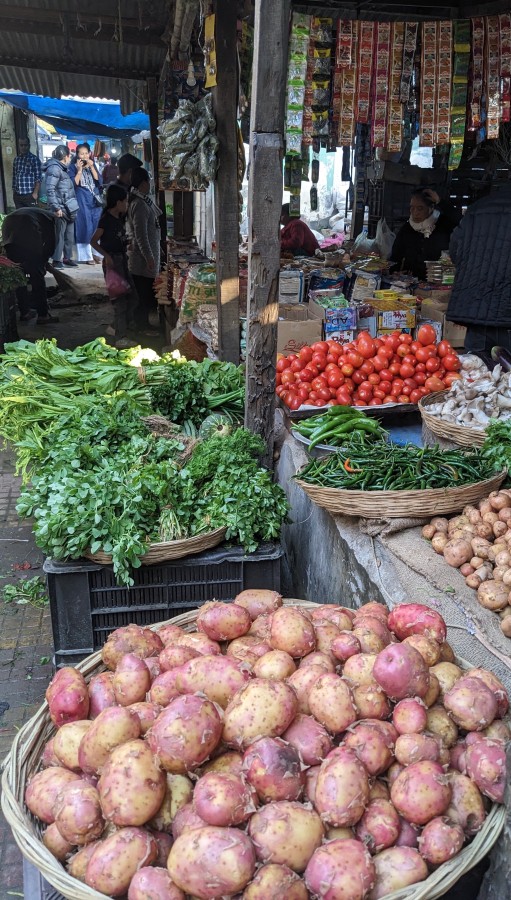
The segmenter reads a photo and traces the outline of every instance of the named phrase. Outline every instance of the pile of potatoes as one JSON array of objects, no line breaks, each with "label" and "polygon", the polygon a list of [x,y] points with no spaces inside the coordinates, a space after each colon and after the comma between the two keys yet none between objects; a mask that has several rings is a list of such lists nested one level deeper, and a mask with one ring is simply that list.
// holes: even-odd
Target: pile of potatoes
[{"label": "pile of potatoes", "polygon": [[477,667],[463,673],[446,639],[446,625],[439,613],[419,604],[403,604],[390,612],[381,604],[369,601],[357,611],[333,605],[296,606],[273,591],[245,591],[231,603],[207,603],[198,611],[197,632],[186,632],[171,622],[156,631],[132,625],[113,631],[101,653],[106,668],[86,682],[80,671],[67,667],[57,672],[47,691],[49,713],[56,730],[44,749],[40,768],[26,786],[25,804],[40,823],[43,844],[72,876],[105,896],[130,900],[271,900],[375,900],[426,879],[431,871],[457,854],[483,826],[491,803],[503,803],[505,785],[505,744],[511,734],[504,720],[510,706],[505,688],[491,672]]},{"label": "pile of potatoes", "polygon": [[487,499],[480,501],[477,507],[469,505],[464,508],[462,514],[451,519],[436,516],[422,530],[423,536],[430,541],[435,551],[443,556],[449,565],[460,570],[468,587],[476,589],[478,602],[486,609],[498,612],[501,619],[500,627],[505,637],[511,637],[511,489],[491,492]]}]

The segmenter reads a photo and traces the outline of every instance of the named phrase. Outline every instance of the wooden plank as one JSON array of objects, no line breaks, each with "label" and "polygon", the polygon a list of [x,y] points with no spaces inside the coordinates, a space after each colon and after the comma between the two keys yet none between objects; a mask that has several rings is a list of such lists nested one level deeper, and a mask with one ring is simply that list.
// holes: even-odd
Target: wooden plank
[{"label": "wooden plank", "polygon": [[270,468],[273,463],[276,358],[278,311],[278,284],[280,265],[280,250],[279,227],[282,198],[282,170],[284,107],[290,3],[286,0],[276,3],[272,0],[256,0],[251,123],[249,201],[249,272],[248,281],[246,395],[245,426],[264,439],[266,451],[263,461]]},{"label": "wooden plank", "polygon": [[220,359],[238,364],[240,351],[239,294],[239,221],[238,188],[237,89],[238,80],[237,67],[237,20],[238,0],[219,0],[216,4],[216,29],[217,85],[213,90],[213,102],[217,125],[217,136],[219,141],[217,178],[215,184],[215,230],[219,355]]},{"label": "wooden plank", "polygon": [[167,222],[165,206],[165,192],[159,189],[159,154],[158,125],[158,83],[156,78],[148,78],[147,83],[148,111],[150,130],[150,139],[153,174],[153,182],[155,193],[155,199],[157,204],[162,211],[159,220],[161,232],[160,240],[161,248],[161,256],[162,262],[166,262],[167,252]]}]

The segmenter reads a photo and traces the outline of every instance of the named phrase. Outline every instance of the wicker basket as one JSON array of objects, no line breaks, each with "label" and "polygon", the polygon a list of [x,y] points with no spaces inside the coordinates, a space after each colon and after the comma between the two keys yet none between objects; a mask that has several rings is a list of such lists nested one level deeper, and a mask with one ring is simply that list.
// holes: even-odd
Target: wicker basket
[{"label": "wicker basket", "polygon": [[[3,765],[1,804],[3,813],[13,832],[14,837],[22,853],[43,875],[46,880],[69,900],[105,900],[105,896],[68,875],[63,866],[50,854],[41,841],[41,828],[36,819],[29,813],[24,804],[25,789],[28,780],[39,768],[43,746],[55,731],[45,702],[19,732]],[[504,825],[506,814],[505,807],[494,804],[481,830],[470,844],[461,851],[454,859],[442,865],[423,882],[388,895],[384,900],[435,900],[440,897],[487,854],[498,838]],[[99,650],[76,667],[87,680],[105,669]],[[172,618],[169,622],[178,625],[188,632],[194,631],[198,610]],[[315,603],[294,599],[283,600],[285,605],[315,607]],[[168,622],[162,622],[150,627],[156,631]]]},{"label": "wicker basket", "polygon": [[428,407],[447,398],[448,391],[441,391],[429,395],[421,399],[418,404],[422,420],[432,433],[439,437],[452,442],[460,446],[469,448],[482,446],[486,436],[485,429],[481,428],[479,429],[468,426],[464,426],[446,422],[440,418],[428,412]]},{"label": "wicker basket", "polygon": [[[225,539],[226,528],[220,528],[211,532],[185,539],[151,544],[148,550],[141,560],[142,565],[151,565],[161,563],[199,553],[218,545]],[[94,553],[86,552],[84,557],[94,562],[104,565],[111,565],[113,556],[102,551]]]},{"label": "wicker basket", "polygon": [[506,476],[506,472],[502,472],[489,479],[462,487],[419,490],[374,491],[348,490],[320,487],[303,481],[297,477],[296,482],[316,504],[334,514],[373,518],[429,517],[436,515],[459,512],[466,504],[474,504],[486,497],[490,492],[499,488]]}]

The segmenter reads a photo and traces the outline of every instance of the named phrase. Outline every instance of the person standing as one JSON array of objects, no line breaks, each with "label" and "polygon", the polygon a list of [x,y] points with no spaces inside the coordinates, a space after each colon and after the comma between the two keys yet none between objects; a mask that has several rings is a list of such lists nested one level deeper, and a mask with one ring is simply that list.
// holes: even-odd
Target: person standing
[{"label": "person standing", "polygon": [[32,291],[30,298],[26,286],[15,289],[20,313],[20,321],[28,321],[37,313],[37,324],[52,324],[59,321],[58,317],[49,315],[45,278],[46,267],[49,259],[54,253],[56,241],[57,219],[51,212],[37,208],[20,208],[6,216],[2,225],[2,240],[7,257],[14,262],[18,263],[30,279]]},{"label": "person standing", "polygon": [[502,346],[511,352],[511,183],[503,180],[495,183],[490,193],[469,206],[456,230],[452,234],[449,249],[450,256],[456,268],[456,273],[446,315],[447,320],[466,326],[465,351],[479,355],[485,362],[490,363],[489,353],[494,346]]},{"label": "person standing", "polygon": [[49,210],[57,217],[57,242],[53,258],[54,268],[75,267],[79,265],[71,259],[75,242],[75,221],[79,206],[75,193],[74,185],[69,175],[68,169],[71,159],[71,154],[67,145],[58,145],[53,152],[53,156],[44,167],[46,179],[46,189]]},{"label": "person standing", "polygon": [[[87,144],[79,144],[77,148],[76,157],[69,169],[69,176],[73,180],[76,197],[79,205],[75,225],[75,236],[77,248],[77,260],[93,266],[94,262],[90,241],[98,225],[102,212],[102,202],[101,195],[102,179],[92,159]],[[98,264],[102,261],[97,257]]]},{"label": "person standing", "polygon": [[28,137],[19,139],[19,154],[15,159],[13,165],[13,193],[15,208],[31,207],[37,204],[42,177],[42,167],[39,158],[30,151],[30,143]]},{"label": "person standing", "polygon": [[117,184],[122,186],[128,190],[131,186],[133,173],[137,168],[142,167],[142,161],[132,154],[126,153],[120,157],[117,164],[119,173],[117,179]]},{"label": "person standing", "polygon": [[[146,329],[150,328],[149,314],[157,311],[157,303],[154,291],[154,281],[160,270],[160,240],[161,232],[159,220],[161,211],[150,196],[150,174],[145,168],[138,168],[133,171],[128,213],[128,265],[138,294],[139,306],[136,314],[137,326]],[[146,336],[156,336],[158,331],[146,331]]]},{"label": "person standing", "polygon": [[127,257],[127,246],[128,240],[125,229],[125,220],[128,209],[128,193],[121,185],[111,185],[106,191],[106,207],[100,219],[98,226],[91,240],[92,248],[103,257],[103,268],[107,290],[114,309],[114,320],[115,346],[119,349],[137,346],[135,342],[128,339],[128,331],[135,326],[134,315],[138,300],[134,284],[129,271]]},{"label": "person standing", "polygon": [[111,158],[109,154],[105,153],[104,156],[104,165],[102,171],[103,185],[108,186],[109,184],[116,183],[119,175],[119,170],[115,161]]}]

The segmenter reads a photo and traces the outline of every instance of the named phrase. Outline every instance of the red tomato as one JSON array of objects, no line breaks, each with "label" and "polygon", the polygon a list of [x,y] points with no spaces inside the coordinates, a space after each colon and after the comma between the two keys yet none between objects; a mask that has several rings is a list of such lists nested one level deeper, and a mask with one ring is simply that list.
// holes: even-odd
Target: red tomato
[{"label": "red tomato", "polygon": [[436,334],[435,330],[432,325],[424,324],[419,327],[417,334],[417,340],[421,345],[425,346],[430,345],[434,343],[436,339]]},{"label": "red tomato", "polygon": [[370,406],[378,406],[382,405],[382,400],[381,398],[373,397],[374,398],[370,400],[369,405]]},{"label": "red tomato", "polygon": [[379,386],[380,390],[385,392],[385,396],[386,395],[390,394],[391,390],[391,386],[392,386],[390,381],[385,381],[381,378]]},{"label": "red tomato", "polygon": [[421,398],[421,393],[419,389],[416,389],[411,391],[409,398],[412,403],[417,404]]},{"label": "red tomato", "polygon": [[288,358],[285,357],[278,360],[276,366],[276,371],[280,373],[284,372],[291,364]]},{"label": "red tomato", "polygon": [[370,374],[369,373],[367,380],[368,382],[374,386],[380,383],[380,376],[378,373],[374,372]]},{"label": "red tomato", "polygon": [[312,348],[308,346],[304,346],[298,353],[299,359],[306,363],[310,362],[312,360],[313,354]]},{"label": "red tomato", "polygon": [[329,389],[330,397],[331,399],[335,398],[337,389],[329,386],[328,391]]},{"label": "red tomato", "polygon": [[312,344],[312,349],[314,353],[317,352],[321,353],[326,356],[329,350],[328,342],[324,341],[319,341]]},{"label": "red tomato", "polygon": [[311,390],[309,394],[309,399],[312,401],[314,401],[318,399],[318,395],[316,391],[312,390]]},{"label": "red tomato", "polygon": [[416,381],[417,385],[421,386],[424,385],[428,376],[426,372],[421,372],[415,371],[414,376],[414,380]]},{"label": "red tomato", "polygon": [[372,392],[373,386],[366,378],[361,384],[358,391],[363,390],[368,390]]},{"label": "red tomato", "polygon": [[384,398],[383,403],[385,404],[392,403],[392,405],[395,401],[395,397],[389,393]]},{"label": "red tomato", "polygon": [[416,352],[416,358],[419,363],[426,363],[431,356],[432,355],[427,347],[421,346]]},{"label": "red tomato", "polygon": [[368,332],[363,332],[358,336],[357,343],[357,351],[366,359],[370,359],[376,355],[376,348],[373,340]]},{"label": "red tomato", "polygon": [[389,371],[392,376],[394,376],[399,375],[401,366],[400,363],[392,363],[389,367]]},{"label": "red tomato", "polygon": [[337,366],[339,359],[339,354],[334,354],[330,352],[329,352],[326,357],[327,367],[332,364],[336,364]]},{"label": "red tomato", "polygon": [[402,388],[404,383],[402,379],[395,378],[392,384],[391,392],[393,395],[397,395],[401,393],[402,392]]},{"label": "red tomato", "polygon": [[443,359],[443,366],[447,372],[458,372],[461,367],[460,361],[457,355],[455,353],[446,355]]},{"label": "red tomato", "polygon": [[377,351],[383,346],[383,340],[380,338],[376,338],[372,340],[374,340],[374,344]]},{"label": "red tomato", "polygon": [[446,340],[441,340],[437,347],[438,355],[442,358],[449,355],[453,352],[451,344]]},{"label": "red tomato", "polygon": [[426,371],[426,367],[425,363],[419,362],[416,364],[415,371],[418,372],[424,372]]},{"label": "red tomato", "polygon": [[403,363],[400,368],[399,371],[400,376],[405,379],[410,378],[413,376],[415,370],[412,365]]},{"label": "red tomato", "polygon": [[399,333],[395,333],[393,334],[388,336],[388,342],[387,340],[388,345],[392,348],[393,352],[395,352],[400,343],[399,341],[399,337],[400,337]]},{"label": "red tomato", "polygon": [[401,343],[397,348],[396,354],[401,360],[406,356],[409,354],[409,349],[407,344],[403,343]]},{"label": "red tomato", "polygon": [[372,389],[371,391],[363,389],[359,389],[357,393],[357,395],[358,399],[362,400],[367,404],[373,397]]},{"label": "red tomato", "polygon": [[400,403],[408,403],[409,401],[409,397],[406,395],[402,394],[397,397],[397,402]]},{"label": "red tomato", "polygon": [[338,356],[342,355],[343,350],[342,345],[336,341],[332,340],[327,341],[329,350],[329,354],[333,355],[338,357]]},{"label": "red tomato", "polygon": [[290,396],[290,393],[287,391],[285,391],[280,394],[280,398],[285,405],[287,405],[287,402]]},{"label": "red tomato", "polygon": [[315,401],[313,405],[319,408],[321,408],[325,406],[326,405],[324,400],[320,399],[319,399]]},{"label": "red tomato", "polygon": [[302,402],[303,403],[308,399],[309,395],[310,392],[303,386],[298,389],[298,396]]},{"label": "red tomato", "polygon": [[300,373],[300,379],[301,383],[309,382],[308,383],[312,382],[313,378],[315,377],[313,373],[307,365]]},{"label": "red tomato", "polygon": [[412,390],[416,389],[417,385],[417,383],[415,377],[409,377],[404,380],[404,385],[408,385]]},{"label": "red tomato", "polygon": [[385,344],[378,349],[378,355],[387,359],[391,359],[394,354],[393,348]]},{"label": "red tomato", "polygon": [[433,343],[426,346],[426,349],[430,352],[430,356],[438,356],[438,350],[436,344]]},{"label": "red tomato", "polygon": [[355,398],[353,405],[359,407],[363,407],[367,405],[368,405],[365,401],[359,398],[357,398],[356,400]]},{"label": "red tomato", "polygon": [[438,378],[435,374],[426,379],[425,385],[426,389],[430,392],[434,392],[444,390],[444,385],[440,378]]},{"label": "red tomato", "polygon": [[276,385],[279,386],[281,385],[281,374],[278,372],[277,371],[276,378]]},{"label": "red tomato", "polygon": [[351,377],[346,377],[345,380],[344,388],[351,394],[353,393],[355,389],[355,384]]},{"label": "red tomato", "polygon": [[312,363],[321,371],[325,369],[327,362],[326,355],[318,352],[314,352],[312,359]]},{"label": "red tomato", "polygon": [[331,362],[332,363],[328,363],[324,371],[324,374],[328,376],[331,372],[335,372],[336,373],[340,372],[339,366],[335,363]]},{"label": "red tomato", "polygon": [[425,386],[420,386],[418,389],[421,395],[421,397],[426,396],[427,396],[429,392]]},{"label": "red tomato", "polygon": [[344,377],[338,369],[337,373],[333,371],[329,373],[327,382],[329,387],[337,389],[344,384]]},{"label": "red tomato", "polygon": [[386,369],[387,365],[387,358],[380,356],[378,353],[374,358],[372,362],[374,367],[374,371],[379,372]]},{"label": "red tomato", "polygon": [[295,373],[289,370],[285,370],[282,374],[282,383],[283,385],[287,385],[295,382]]},{"label": "red tomato", "polygon": [[410,350],[415,354],[418,349],[422,346],[417,340],[413,340],[410,346]]},{"label": "red tomato", "polygon": [[325,377],[319,376],[312,381],[312,389],[317,392],[327,386],[327,381]]},{"label": "red tomato", "polygon": [[347,355],[347,362],[351,365],[356,369],[360,368],[364,361],[364,357],[359,353],[355,351],[350,351]]},{"label": "red tomato", "polygon": [[347,363],[343,363],[341,367],[341,371],[343,375],[347,376],[351,376],[354,372],[354,368],[351,364]]},{"label": "red tomato", "polygon": [[373,373],[374,371],[374,365],[372,360],[368,359],[364,361],[364,362],[360,368],[360,371],[366,375],[366,376]]},{"label": "red tomato", "polygon": [[290,368],[292,372],[297,373],[301,371],[305,366],[304,362],[297,358],[292,361]]},{"label": "red tomato", "polygon": [[[388,368],[384,369],[383,369],[379,372],[381,381],[392,381],[392,374]],[[400,373],[395,373],[398,374]]]},{"label": "red tomato", "polygon": [[276,394],[280,397],[282,396],[282,394],[286,392],[286,386],[281,384],[277,386],[276,390]]},{"label": "red tomato", "polygon": [[359,385],[365,380],[365,374],[357,370],[353,373],[352,378],[354,384]]},{"label": "red tomato", "polygon": [[412,336],[410,334],[402,333],[400,333],[398,339],[400,344],[411,344],[413,340]]},{"label": "red tomato", "polygon": [[331,399],[331,396],[329,388],[322,388],[317,391],[318,395],[318,399],[322,399],[322,400],[326,401]]},{"label": "red tomato", "polygon": [[405,357],[402,358],[402,362],[403,364],[407,364],[413,366],[415,369],[415,367],[417,363],[416,357],[412,354],[408,353]]},{"label": "red tomato", "polygon": [[412,388],[408,385],[404,383],[402,390],[402,394],[409,397],[410,396],[412,392]]},{"label": "red tomato", "polygon": [[351,396],[347,391],[343,390],[339,390],[336,395],[337,400],[340,405],[350,406],[352,402]]},{"label": "red tomato", "polygon": [[387,394],[378,387],[373,390],[373,394],[374,398],[378,398],[382,400],[383,402],[383,400],[386,395]]},{"label": "red tomato", "polygon": [[450,387],[455,380],[460,380],[461,376],[455,372],[448,372],[442,379],[446,387]]},{"label": "red tomato", "polygon": [[292,353],[288,355],[287,359],[288,359],[290,363],[295,359],[297,358],[297,354]]},{"label": "red tomato", "polygon": [[436,357],[432,357],[426,361],[426,371],[429,373],[433,373],[437,371],[440,367],[440,360]]}]

